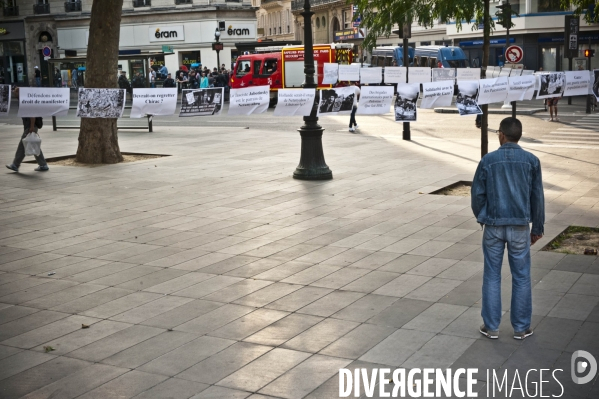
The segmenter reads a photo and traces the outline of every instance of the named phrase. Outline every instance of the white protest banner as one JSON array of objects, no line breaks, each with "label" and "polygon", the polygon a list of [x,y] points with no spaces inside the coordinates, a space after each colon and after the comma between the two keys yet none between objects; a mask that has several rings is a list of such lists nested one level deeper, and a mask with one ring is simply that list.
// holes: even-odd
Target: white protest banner
[{"label": "white protest banner", "polygon": [[508,78],[508,94],[505,100],[509,102],[514,101],[520,101],[531,100],[534,94],[535,86],[535,82],[536,78],[532,75],[513,77]]},{"label": "white protest banner", "polygon": [[322,83],[325,84],[336,84],[338,80],[339,64],[335,63],[324,63],[323,66],[323,74],[324,74]]},{"label": "white protest banner", "polygon": [[405,83],[406,81],[406,67],[388,67],[390,66],[384,68],[384,80],[386,84]]},{"label": "white protest banner", "polygon": [[492,103],[503,102],[508,94],[508,77],[497,77],[499,78],[483,79],[479,80],[479,92],[477,102],[478,105],[488,104]]},{"label": "white protest banner", "polygon": [[481,75],[481,69],[479,68],[457,68],[456,77],[458,81],[463,80],[479,80]]},{"label": "white protest banner", "polygon": [[356,114],[368,114],[372,115],[377,114],[386,114],[390,112],[390,108],[394,93],[394,88],[391,86],[363,86],[361,89],[361,93],[358,108]]},{"label": "white protest banner", "polygon": [[339,72],[338,81],[360,81],[360,65],[339,65]]},{"label": "white protest banner", "polygon": [[307,116],[311,113],[314,102],[316,92],[314,88],[310,88],[306,89],[278,89],[278,100],[277,105],[274,111],[274,116]]},{"label": "white protest banner", "polygon": [[262,86],[255,86],[238,89],[230,89],[230,100],[229,104],[228,115],[241,115],[260,114],[268,110],[270,99],[270,85],[264,85]]},{"label": "white protest banner", "polygon": [[428,109],[436,107],[449,106],[451,105],[454,89],[454,82],[453,81],[443,81],[439,82],[423,83],[423,94],[420,108],[424,109]]},{"label": "white protest banner", "polygon": [[133,99],[131,109],[130,118],[141,118],[147,115],[172,115],[175,113],[177,101],[177,88],[158,88],[142,89],[134,88],[132,95]]},{"label": "white protest banner", "polygon": [[565,71],[566,79],[566,85],[563,96],[571,96],[588,95],[588,87],[590,83],[589,78],[590,80],[589,71],[579,70],[581,71]]},{"label": "white protest banner", "polygon": [[182,102],[179,117],[200,116],[207,116],[220,115],[223,107],[224,99],[224,88],[220,87],[221,88],[208,88],[184,90],[182,92]]},{"label": "white protest banner", "polygon": [[11,100],[11,86],[2,84],[1,86],[0,84],[0,117],[3,116],[7,116],[9,112],[10,108]]},{"label": "white protest banner", "polygon": [[565,72],[551,72],[549,73],[541,74],[537,75],[539,78],[539,87],[536,98],[539,99],[561,97],[564,91],[565,87]]},{"label": "white protest banner", "polygon": [[19,102],[18,117],[39,117],[66,116],[68,112],[70,101],[70,94],[68,88],[49,88],[23,87],[19,89]]},{"label": "white protest banner", "polygon": [[382,81],[382,67],[371,67],[369,68],[360,68],[360,84],[380,84]]},{"label": "white protest banner", "polygon": [[595,96],[598,101],[599,101],[599,69],[596,69],[591,72],[593,75],[594,76],[594,80],[592,86],[592,92]]},{"label": "white protest banner", "polygon": [[479,86],[479,80],[473,80],[469,81],[458,81],[458,94],[456,100],[456,106],[458,109],[460,116],[482,114],[482,111],[478,105],[476,100],[477,98]]},{"label": "white protest banner", "polygon": [[433,68],[432,71],[432,82],[447,81],[454,81],[455,79],[455,69],[451,68]]},{"label": "white protest banner", "polygon": [[[407,83],[397,85],[397,93],[395,103],[395,122],[415,122],[417,119],[417,102],[420,90],[420,83]],[[409,68],[410,71],[413,68]],[[430,72],[430,68],[428,68]]]},{"label": "white protest banner", "polygon": [[79,88],[78,96],[77,117],[86,118],[118,118],[122,117],[125,103],[125,89],[107,89],[85,88]]},{"label": "white protest banner", "polygon": [[431,67],[409,67],[408,70],[408,79],[409,83],[426,83],[431,82]]},{"label": "white protest banner", "polygon": [[347,114],[351,113],[352,108],[356,101],[355,94],[356,91],[354,86],[350,86],[348,87],[341,87],[330,89],[326,89],[320,90],[320,101],[318,109],[318,115]]}]

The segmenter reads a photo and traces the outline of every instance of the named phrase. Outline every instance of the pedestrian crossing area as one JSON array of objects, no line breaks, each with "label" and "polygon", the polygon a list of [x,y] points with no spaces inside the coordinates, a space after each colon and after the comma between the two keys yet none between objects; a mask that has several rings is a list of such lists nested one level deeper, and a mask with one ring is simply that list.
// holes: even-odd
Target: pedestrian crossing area
[{"label": "pedestrian crossing area", "polygon": [[541,142],[548,144],[560,145],[593,146],[599,147],[599,114],[590,114],[592,115],[587,115],[574,122],[566,124],[556,124],[556,126],[561,126],[556,129],[548,134],[541,137]]}]

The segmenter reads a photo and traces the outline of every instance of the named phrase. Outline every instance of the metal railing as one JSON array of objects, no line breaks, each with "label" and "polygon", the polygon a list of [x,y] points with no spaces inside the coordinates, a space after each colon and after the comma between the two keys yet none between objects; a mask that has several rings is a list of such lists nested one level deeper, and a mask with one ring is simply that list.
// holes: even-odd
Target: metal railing
[{"label": "metal railing", "polygon": [[73,12],[82,11],[82,2],[80,1],[68,1],[66,2],[65,3],[65,12]]},{"label": "metal railing", "polygon": [[50,4],[34,4],[33,7],[34,14],[49,14],[50,12]]},{"label": "metal railing", "polygon": [[175,4],[177,5],[188,4],[192,4],[193,2],[193,0],[175,0]]},{"label": "metal railing", "polygon": [[19,8],[18,6],[10,7],[5,6],[4,8],[3,6],[3,16],[7,17],[14,16],[18,16],[19,14]]},{"label": "metal railing", "polygon": [[150,7],[151,5],[151,0],[133,0],[133,7]]},{"label": "metal railing", "polygon": [[[345,1],[343,0],[310,0],[310,3],[311,7],[322,5],[339,2],[340,3],[345,3]],[[303,10],[304,6],[304,0],[293,0],[291,4],[291,8],[293,12],[294,11]]]}]

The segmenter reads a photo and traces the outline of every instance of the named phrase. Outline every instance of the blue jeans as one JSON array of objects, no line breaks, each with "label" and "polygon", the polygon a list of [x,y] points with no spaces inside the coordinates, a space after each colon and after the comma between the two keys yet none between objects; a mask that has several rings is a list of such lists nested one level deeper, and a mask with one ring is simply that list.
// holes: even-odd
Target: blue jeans
[{"label": "blue jeans", "polygon": [[37,77],[35,78],[36,84],[37,87],[41,87],[41,78]]},{"label": "blue jeans", "polygon": [[501,318],[501,269],[505,246],[507,244],[509,264],[512,276],[511,323],[515,332],[522,332],[529,328],[531,323],[532,309],[531,279],[530,272],[531,265],[530,248],[530,226],[495,226],[485,225],[483,238],[484,270],[482,296],[483,301],[481,314],[485,325],[490,331],[498,331]]},{"label": "blue jeans", "polygon": [[352,128],[353,126],[357,126],[357,124],[355,118],[356,113],[357,109],[357,106],[353,105],[350,117],[349,128]]},{"label": "blue jeans", "polygon": [[[22,162],[25,157],[25,150],[24,145],[22,141],[29,133],[29,129],[25,128],[18,145],[17,149],[13,163],[18,169]],[[47,166],[47,164],[42,151],[40,150],[39,156],[34,156],[39,166]],[[37,132],[37,128],[35,128],[34,131]]]}]

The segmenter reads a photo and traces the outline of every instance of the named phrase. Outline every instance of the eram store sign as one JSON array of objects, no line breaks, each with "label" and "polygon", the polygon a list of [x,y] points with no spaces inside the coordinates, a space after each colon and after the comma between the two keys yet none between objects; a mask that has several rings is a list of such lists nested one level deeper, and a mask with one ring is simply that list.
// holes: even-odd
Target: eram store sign
[{"label": "eram store sign", "polygon": [[181,41],[185,40],[184,31],[184,25],[174,25],[170,26],[148,26],[149,40],[151,42],[159,42],[161,41],[166,42],[177,41]]},{"label": "eram store sign", "polygon": [[254,24],[241,23],[237,23],[233,24],[227,25],[227,29],[223,33],[223,37],[231,37],[235,38],[236,37],[250,38],[256,36],[256,29]]}]

